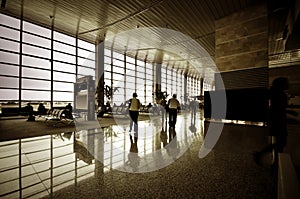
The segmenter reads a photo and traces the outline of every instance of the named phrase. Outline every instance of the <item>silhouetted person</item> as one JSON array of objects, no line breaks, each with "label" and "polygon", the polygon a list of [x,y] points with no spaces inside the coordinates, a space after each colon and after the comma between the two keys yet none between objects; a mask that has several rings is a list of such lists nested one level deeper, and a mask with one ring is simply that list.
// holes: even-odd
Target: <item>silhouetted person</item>
[{"label": "silhouetted person", "polygon": [[269,93],[270,99],[270,117],[269,121],[270,131],[270,135],[275,137],[275,143],[270,145],[266,147],[261,151],[254,154],[254,156],[256,163],[260,164],[260,159],[265,153],[270,152],[274,149],[275,155],[273,166],[277,167],[278,159],[278,153],[282,153],[287,141],[287,127],[286,108],[288,104],[288,100],[287,95],[285,92],[288,88],[288,78],[280,77],[275,79],[272,83]]},{"label": "silhouetted person", "polygon": [[27,106],[25,108],[28,113],[28,117],[27,121],[35,121],[35,116],[34,115],[33,108],[30,103],[27,103]]},{"label": "silhouetted person", "polygon": [[67,103],[69,104],[65,107],[65,109],[63,113],[65,117],[65,118],[69,119],[73,119],[72,108],[72,107],[71,103]]},{"label": "silhouetted person", "polygon": [[129,132],[133,131],[132,130],[132,126],[134,125],[134,132],[135,132],[134,136],[137,137],[138,135],[138,119],[140,106],[140,102],[138,98],[137,100],[137,94],[135,93],[133,93],[133,99],[132,97],[129,101],[129,107],[130,123],[130,127]]},{"label": "silhouetted person", "polygon": [[152,104],[150,103],[145,107],[150,108],[152,107]]},{"label": "silhouetted person", "polygon": [[107,100],[105,107],[106,105],[105,110],[105,112],[111,112],[112,109],[111,108],[110,102],[108,101]]},{"label": "silhouetted person", "polygon": [[72,112],[72,107],[71,103],[68,103],[68,104],[65,108],[71,112]]},{"label": "silhouetted person", "polygon": [[177,99],[176,100],[177,96],[176,94],[173,94],[173,96],[170,100],[169,98],[168,104],[169,116],[169,126],[173,128],[175,128],[176,123],[177,119],[177,113],[180,108],[180,104],[178,100]]},{"label": "silhouetted person", "polygon": [[45,115],[46,113],[46,109],[44,105],[42,104],[44,103],[40,103],[38,107],[38,115]]}]

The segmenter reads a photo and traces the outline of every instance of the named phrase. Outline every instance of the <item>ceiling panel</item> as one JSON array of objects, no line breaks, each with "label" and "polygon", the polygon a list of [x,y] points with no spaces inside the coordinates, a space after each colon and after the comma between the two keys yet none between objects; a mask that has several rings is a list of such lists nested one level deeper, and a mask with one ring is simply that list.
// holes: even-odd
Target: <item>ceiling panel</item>
[{"label": "ceiling panel", "polygon": [[[0,11],[20,18],[21,14],[22,2],[24,2],[24,19],[50,28],[53,22],[54,29],[95,44],[99,40],[109,39],[126,31],[134,29],[138,32],[141,28],[148,27],[153,27],[168,28],[183,34],[188,38],[184,41],[170,35],[167,39],[158,32],[142,32],[147,35],[136,37],[143,39],[140,41],[129,35],[113,47],[120,52],[125,52],[127,48],[131,48],[131,52],[127,52],[134,56],[137,54],[140,59],[146,59],[150,62],[158,61],[156,55],[157,51],[150,48],[162,48],[156,43],[160,37],[164,39],[163,43],[166,50],[165,55],[170,54],[167,59],[177,60],[176,67],[180,68],[185,67],[188,59],[194,58],[196,64],[199,57],[203,56],[201,53],[197,55],[191,50],[186,50],[190,41],[195,41],[206,50],[209,56],[214,60],[215,52],[215,20],[222,18],[236,12],[246,9],[260,0],[150,0],[105,0],[101,1],[97,0],[63,0],[59,1],[53,0],[11,0],[6,2],[6,7]],[[279,1],[281,0],[272,0],[269,9],[270,20],[269,35],[269,55],[274,64],[277,59],[283,59],[283,56],[274,56],[285,52],[285,42],[282,36],[288,12],[294,0]],[[112,45],[112,42],[108,42],[107,46]],[[155,40],[149,43],[149,38]],[[173,52],[177,50],[177,54]],[[199,67],[205,68],[206,66]]]}]

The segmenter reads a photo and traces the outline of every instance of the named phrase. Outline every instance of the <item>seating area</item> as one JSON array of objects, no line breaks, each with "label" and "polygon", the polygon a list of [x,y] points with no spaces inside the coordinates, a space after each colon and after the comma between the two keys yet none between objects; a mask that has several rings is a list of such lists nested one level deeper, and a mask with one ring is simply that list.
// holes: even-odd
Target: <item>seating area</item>
[{"label": "seating area", "polygon": [[[97,114],[99,116],[97,117],[110,116],[121,116],[128,117],[129,115],[128,105],[124,105],[123,104],[119,105],[115,105],[107,110],[108,111],[101,112],[101,110],[99,110]],[[144,114],[148,115],[149,114],[156,115],[160,115],[160,107],[155,104],[151,107],[149,107],[145,105],[141,105],[139,112],[140,114]]]},{"label": "seating area", "polygon": [[45,118],[45,122],[55,121],[53,122],[55,122],[54,126],[57,126],[58,124],[69,125],[73,123],[74,123],[74,118],[72,114],[69,110],[65,109],[49,109],[46,115],[39,115],[39,117]]}]

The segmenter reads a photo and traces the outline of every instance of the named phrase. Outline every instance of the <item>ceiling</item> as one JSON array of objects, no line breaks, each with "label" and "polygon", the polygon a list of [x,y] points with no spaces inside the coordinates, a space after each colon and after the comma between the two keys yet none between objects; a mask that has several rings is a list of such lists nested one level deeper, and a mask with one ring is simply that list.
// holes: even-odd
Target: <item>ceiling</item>
[{"label": "ceiling", "polygon": [[[23,19],[50,28],[53,24],[54,29],[93,43],[98,43],[105,40],[106,46],[122,53],[125,52],[129,55],[150,62],[162,62],[167,66],[193,74],[202,74],[206,71],[215,70],[212,66],[214,62],[215,50],[215,20],[222,18],[231,14],[245,9],[261,1],[257,0],[129,0],[35,0],[2,0],[1,12],[18,17],[23,15]],[[292,56],[299,64],[299,51],[300,45],[293,46],[288,52],[285,48],[286,44],[293,32],[294,25],[299,18],[290,20],[289,15],[293,12],[298,14],[299,8],[299,0],[268,0],[269,12],[269,65],[274,66],[292,61]],[[202,64],[200,73],[192,66]],[[288,43],[295,43],[294,40]]]}]

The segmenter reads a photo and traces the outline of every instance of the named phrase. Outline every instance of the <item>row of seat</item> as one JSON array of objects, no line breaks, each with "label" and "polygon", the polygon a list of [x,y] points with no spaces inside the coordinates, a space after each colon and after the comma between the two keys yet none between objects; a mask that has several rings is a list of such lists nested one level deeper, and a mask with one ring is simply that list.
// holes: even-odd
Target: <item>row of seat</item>
[{"label": "row of seat", "polygon": [[55,121],[56,123],[53,125],[55,126],[59,124],[69,125],[73,123],[74,122],[74,118],[72,114],[68,109],[49,109],[46,114],[47,115],[42,115],[40,116],[45,118],[45,122],[51,121]]}]

